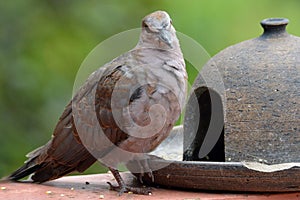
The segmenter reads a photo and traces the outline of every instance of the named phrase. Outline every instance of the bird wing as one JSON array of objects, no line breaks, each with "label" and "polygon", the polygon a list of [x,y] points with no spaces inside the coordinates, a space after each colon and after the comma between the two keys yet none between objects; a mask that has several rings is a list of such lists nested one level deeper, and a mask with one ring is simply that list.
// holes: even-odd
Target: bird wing
[{"label": "bird wing", "polygon": [[[165,76],[162,74],[158,75],[153,72],[160,68],[162,73],[171,73],[161,67],[161,63],[152,65],[152,63],[144,65],[138,59],[134,59],[129,62],[127,58],[127,62],[114,68],[108,73],[102,76],[98,82],[96,94],[96,114],[101,128],[111,144],[110,148],[102,155],[96,157],[101,157],[108,153],[114,146],[133,153],[146,153],[153,150],[169,133],[180,114],[181,110],[177,97],[174,93],[176,86],[176,80],[170,82],[175,83],[170,87],[167,86],[166,81],[161,80],[162,77],[167,78],[174,77],[173,74]],[[155,116],[151,114],[151,107],[160,104],[163,108],[158,111]],[[136,53],[134,50],[132,53]],[[96,145],[99,147],[102,145]]]}]

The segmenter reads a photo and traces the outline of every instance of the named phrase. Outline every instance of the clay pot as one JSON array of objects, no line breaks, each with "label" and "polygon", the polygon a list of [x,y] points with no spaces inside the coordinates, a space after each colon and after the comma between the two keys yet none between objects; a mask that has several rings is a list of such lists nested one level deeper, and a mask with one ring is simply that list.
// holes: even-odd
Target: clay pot
[{"label": "clay pot", "polygon": [[[300,162],[300,53],[300,38],[286,33],[286,27],[289,20],[272,18],[261,21],[264,31],[261,36],[229,47],[217,54],[206,64],[193,85],[193,93],[188,103],[184,125],[184,160],[229,161],[253,161],[271,164],[277,163]],[[223,126],[209,135],[207,131],[217,123]],[[200,114],[195,111],[199,105]]]}]

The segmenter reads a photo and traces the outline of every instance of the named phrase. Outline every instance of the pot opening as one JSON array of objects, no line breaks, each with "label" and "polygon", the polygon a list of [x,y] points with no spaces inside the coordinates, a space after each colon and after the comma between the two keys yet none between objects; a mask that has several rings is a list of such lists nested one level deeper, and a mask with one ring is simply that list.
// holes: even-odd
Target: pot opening
[{"label": "pot opening", "polygon": [[[183,160],[190,161],[206,161],[225,162],[224,130],[224,117],[222,100],[220,96],[217,92],[210,88],[204,87],[200,87],[194,90],[194,96],[197,100],[193,102],[199,105],[192,105],[192,107],[199,106],[199,116],[193,118],[197,120],[192,120],[185,124],[186,126],[190,126],[198,127],[196,133],[189,133],[189,136],[184,135],[184,151]],[[191,99],[190,98],[189,103],[193,104]],[[192,139],[193,137],[192,141],[187,141]]]},{"label": "pot opening", "polygon": [[264,20],[263,19],[262,23],[268,25],[287,25],[289,21],[287,20],[289,19],[281,18],[269,18]]}]

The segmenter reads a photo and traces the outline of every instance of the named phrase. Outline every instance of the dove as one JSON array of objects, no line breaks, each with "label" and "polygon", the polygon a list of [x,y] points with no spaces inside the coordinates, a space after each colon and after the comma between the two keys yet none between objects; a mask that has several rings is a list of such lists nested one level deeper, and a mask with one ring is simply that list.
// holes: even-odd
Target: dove
[{"label": "dove", "polygon": [[[83,172],[98,160],[111,171],[118,184],[114,186],[109,183],[111,189],[117,191],[121,194],[125,192],[131,192],[139,194],[148,194],[152,191],[147,188],[137,188],[126,185],[117,168],[118,163],[134,159],[139,155],[153,151],[169,134],[180,115],[185,102],[187,87],[187,75],[183,55],[170,17],[166,11],[156,11],[143,18],[139,41],[133,49],[121,55],[98,69],[90,75],[65,108],[54,130],[51,140],[46,144],[27,154],[28,158],[20,168],[7,177],[8,180],[17,181],[30,175],[30,180],[37,183],[41,183],[61,177],[75,171]],[[122,152],[128,156],[123,156]]]}]

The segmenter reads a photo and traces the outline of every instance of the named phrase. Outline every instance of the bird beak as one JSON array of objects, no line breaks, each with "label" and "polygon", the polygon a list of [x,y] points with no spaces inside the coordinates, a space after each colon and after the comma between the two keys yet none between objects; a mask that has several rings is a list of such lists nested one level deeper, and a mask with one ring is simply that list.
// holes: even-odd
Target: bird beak
[{"label": "bird beak", "polygon": [[161,31],[160,29],[159,35],[160,39],[170,47],[173,48],[172,43],[173,41],[172,36],[170,32],[170,31],[163,29]]}]

